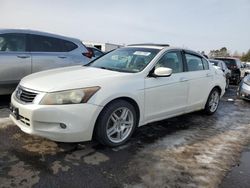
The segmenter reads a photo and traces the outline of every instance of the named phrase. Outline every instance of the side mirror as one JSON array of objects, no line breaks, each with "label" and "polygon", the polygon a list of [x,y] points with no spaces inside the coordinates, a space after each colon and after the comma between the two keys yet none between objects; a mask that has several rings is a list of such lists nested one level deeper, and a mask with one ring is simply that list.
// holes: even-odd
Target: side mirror
[{"label": "side mirror", "polygon": [[172,72],[172,69],[164,67],[158,67],[160,68],[156,68],[153,73],[154,76],[157,77],[167,77],[171,76]]}]

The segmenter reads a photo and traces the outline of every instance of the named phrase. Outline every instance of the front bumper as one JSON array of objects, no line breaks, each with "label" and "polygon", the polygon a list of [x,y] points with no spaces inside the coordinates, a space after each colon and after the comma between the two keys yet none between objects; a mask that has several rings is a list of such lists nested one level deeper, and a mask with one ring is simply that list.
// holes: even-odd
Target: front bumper
[{"label": "front bumper", "polygon": [[243,82],[240,86],[238,92],[238,96],[241,98],[248,100],[250,100],[250,86],[246,84]]},{"label": "front bumper", "polygon": [[[22,104],[18,102],[12,93],[11,103],[14,107],[18,109],[19,117],[17,120],[13,114],[9,115],[11,119],[22,131],[32,135],[36,135],[44,137],[55,141],[64,142],[75,142],[86,141],[91,140],[96,120],[103,107],[91,104],[86,103],[82,104],[64,105],[49,105],[27,104]],[[66,129],[61,127],[62,124],[66,125]]]}]

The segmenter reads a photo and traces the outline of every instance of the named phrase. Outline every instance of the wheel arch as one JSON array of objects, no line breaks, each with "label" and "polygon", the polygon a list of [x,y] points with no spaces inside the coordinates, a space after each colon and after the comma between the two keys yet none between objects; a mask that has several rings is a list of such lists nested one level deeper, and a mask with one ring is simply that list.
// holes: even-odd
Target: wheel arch
[{"label": "wheel arch", "polygon": [[105,107],[114,102],[118,100],[123,100],[130,103],[131,104],[132,104],[135,109],[137,117],[137,128],[138,126],[140,121],[141,115],[141,111],[137,101],[134,99],[130,97],[124,96],[119,96],[121,97],[117,97],[111,100],[105,104],[103,108],[99,113],[96,119],[93,131],[92,138],[96,136],[95,135],[97,123],[99,119],[100,115],[105,108]]},{"label": "wheel arch", "polygon": [[215,85],[217,86],[214,86],[210,92],[210,94],[213,89],[218,89],[218,90],[221,96],[222,91],[221,87],[219,85]]}]

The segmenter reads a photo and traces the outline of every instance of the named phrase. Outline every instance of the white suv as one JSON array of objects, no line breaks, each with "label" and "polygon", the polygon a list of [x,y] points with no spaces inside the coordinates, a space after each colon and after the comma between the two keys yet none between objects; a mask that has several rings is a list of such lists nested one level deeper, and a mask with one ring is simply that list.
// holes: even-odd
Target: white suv
[{"label": "white suv", "polygon": [[226,82],[224,77],[222,71],[216,69],[201,55],[193,51],[158,45],[134,45],[122,48],[111,52],[85,66],[70,67],[36,73],[26,77],[22,80],[16,90],[12,95],[11,119],[25,132],[29,134],[39,135],[56,141],[69,142],[74,142],[91,140],[93,135],[98,139],[100,143],[110,146],[117,146],[122,144],[128,140],[136,127],[152,122],[203,109],[207,114],[213,114],[217,109],[219,103],[220,97],[224,94]]}]

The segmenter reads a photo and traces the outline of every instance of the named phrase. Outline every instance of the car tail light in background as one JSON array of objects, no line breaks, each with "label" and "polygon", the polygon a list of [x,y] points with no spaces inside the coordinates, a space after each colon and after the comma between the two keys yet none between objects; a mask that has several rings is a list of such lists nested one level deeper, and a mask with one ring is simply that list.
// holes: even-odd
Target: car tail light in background
[{"label": "car tail light in background", "polygon": [[88,52],[82,53],[83,55],[89,58],[92,58],[94,55],[93,51],[90,49],[88,49]]}]

